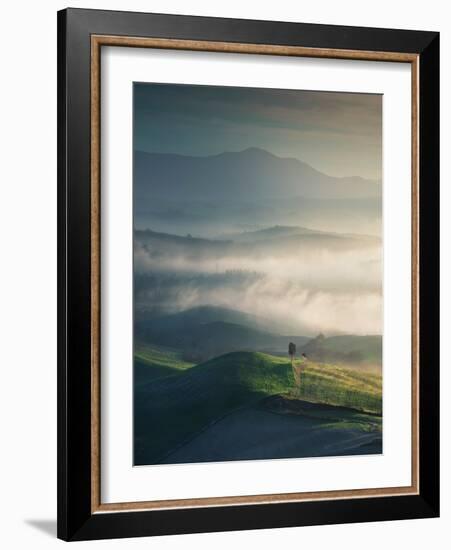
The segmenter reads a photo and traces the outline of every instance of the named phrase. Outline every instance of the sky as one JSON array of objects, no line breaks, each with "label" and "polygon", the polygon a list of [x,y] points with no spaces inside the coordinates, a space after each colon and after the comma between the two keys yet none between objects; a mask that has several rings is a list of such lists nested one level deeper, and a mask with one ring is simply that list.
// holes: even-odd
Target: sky
[{"label": "sky", "polygon": [[195,156],[208,156],[230,151],[241,151],[251,147],[262,148],[278,156],[296,158],[309,164],[323,173],[334,176],[357,176],[379,180],[382,174],[382,95],[269,89],[164,84],[134,83],[134,149],[147,152],[172,153]]}]

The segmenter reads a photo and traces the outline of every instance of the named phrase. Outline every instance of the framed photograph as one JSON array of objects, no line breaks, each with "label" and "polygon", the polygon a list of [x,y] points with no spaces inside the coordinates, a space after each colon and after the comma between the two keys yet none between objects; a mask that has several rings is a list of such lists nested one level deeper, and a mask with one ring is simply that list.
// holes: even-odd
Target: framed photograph
[{"label": "framed photograph", "polygon": [[439,287],[438,283],[439,125],[439,34],[431,32],[70,9],[58,13],[58,188],[59,198],[58,537],[76,540],[431,517],[439,515]]}]

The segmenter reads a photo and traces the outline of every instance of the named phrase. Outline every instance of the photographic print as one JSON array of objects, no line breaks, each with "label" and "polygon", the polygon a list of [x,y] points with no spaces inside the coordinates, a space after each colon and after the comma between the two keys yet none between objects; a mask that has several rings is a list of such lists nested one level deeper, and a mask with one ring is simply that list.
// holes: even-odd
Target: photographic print
[{"label": "photographic print", "polygon": [[382,96],[376,94],[144,83],[133,83],[134,309],[134,465],[170,464],[382,454],[382,253]]}]

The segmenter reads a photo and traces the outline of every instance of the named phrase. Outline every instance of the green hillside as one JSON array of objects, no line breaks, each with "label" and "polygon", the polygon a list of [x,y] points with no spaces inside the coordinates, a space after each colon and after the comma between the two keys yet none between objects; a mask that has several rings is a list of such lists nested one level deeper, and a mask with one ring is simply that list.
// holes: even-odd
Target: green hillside
[{"label": "green hillside", "polygon": [[[137,354],[135,365],[135,454],[135,464],[149,464],[162,461],[167,454],[188,441],[201,431],[233,411],[250,406],[269,396],[283,394],[307,401],[353,408],[381,414],[381,379],[377,374],[365,373],[343,367],[312,363],[308,364],[302,375],[301,393],[295,388],[291,366],[288,359],[255,352],[233,352],[192,367],[182,361],[176,352],[154,348]],[[150,373],[154,368],[158,373],[154,378]],[[146,382],[145,368],[149,369],[149,377]]]},{"label": "green hillside", "polygon": [[183,360],[179,351],[161,347],[154,346],[137,341],[139,342],[135,342],[134,365],[134,384],[135,390],[144,385],[158,378],[175,374],[182,370],[192,367],[194,363],[190,363]]}]

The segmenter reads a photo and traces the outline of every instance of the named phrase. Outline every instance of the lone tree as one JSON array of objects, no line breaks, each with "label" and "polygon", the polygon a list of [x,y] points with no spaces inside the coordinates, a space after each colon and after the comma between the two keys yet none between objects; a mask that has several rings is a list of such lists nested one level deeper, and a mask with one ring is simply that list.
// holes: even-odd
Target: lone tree
[{"label": "lone tree", "polygon": [[294,343],[290,342],[288,348],[288,352],[291,359],[291,364],[293,367],[293,363],[296,353],[296,346]]}]

